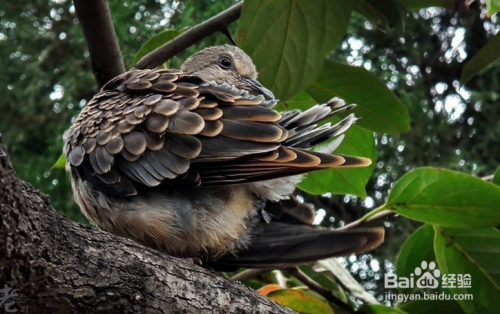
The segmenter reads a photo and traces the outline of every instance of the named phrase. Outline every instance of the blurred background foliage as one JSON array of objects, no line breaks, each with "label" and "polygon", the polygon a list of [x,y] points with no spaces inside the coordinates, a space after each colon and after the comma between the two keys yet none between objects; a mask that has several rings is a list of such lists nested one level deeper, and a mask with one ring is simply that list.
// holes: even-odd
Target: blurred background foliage
[{"label": "blurred background foliage", "polygon": [[[464,87],[459,84],[462,67],[500,28],[496,16],[487,17],[484,5],[478,0],[466,7],[465,1],[458,1],[449,9],[433,8],[410,12],[402,32],[397,28],[383,32],[355,12],[341,46],[329,58],[366,68],[383,81],[399,98],[409,111],[413,127],[409,133],[400,135],[376,134],[377,158],[375,172],[367,186],[368,197],[363,200],[353,196],[312,196],[299,192],[304,199],[314,204],[318,210],[317,223],[327,226],[337,227],[360,217],[370,210],[382,204],[394,181],[415,167],[424,166],[444,167],[480,176],[492,174],[497,166],[500,151],[500,108],[497,104],[499,96],[500,67],[493,67],[481,76],[475,78]],[[50,169],[62,151],[62,133],[69,127],[71,120],[96,92],[85,42],[71,1],[66,0],[5,2],[0,9],[0,130],[8,146],[18,176],[49,195],[54,208],[77,222],[86,223],[73,201],[68,179],[64,171]],[[118,1],[108,0],[125,62],[128,68],[136,51],[150,37],[162,30],[196,25],[233,4],[233,0],[202,1],[142,0]],[[385,271],[393,269],[395,257],[402,243],[419,225],[413,221],[396,217],[382,222],[387,228],[387,243],[370,254],[342,259],[342,263],[370,290],[382,291],[377,283]],[[171,67],[177,67],[187,56],[206,46],[229,43],[223,34],[217,34],[190,48],[169,62]],[[231,25],[231,31],[235,34],[236,25]]]}]

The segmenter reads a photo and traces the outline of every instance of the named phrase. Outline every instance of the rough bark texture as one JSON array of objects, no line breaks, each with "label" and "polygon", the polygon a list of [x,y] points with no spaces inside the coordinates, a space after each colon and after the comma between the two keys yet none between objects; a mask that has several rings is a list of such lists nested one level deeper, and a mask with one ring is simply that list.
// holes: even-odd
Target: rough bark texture
[{"label": "rough bark texture", "polygon": [[[108,233],[77,224],[56,213],[50,205],[48,197],[35,190],[31,185],[16,178],[0,134],[0,285],[14,287],[24,298],[24,303],[18,305],[28,313],[293,313],[236,282],[229,280],[221,275],[194,265],[191,261],[174,258],[126,239],[120,238]],[[0,307],[3,314],[4,308]]]}]

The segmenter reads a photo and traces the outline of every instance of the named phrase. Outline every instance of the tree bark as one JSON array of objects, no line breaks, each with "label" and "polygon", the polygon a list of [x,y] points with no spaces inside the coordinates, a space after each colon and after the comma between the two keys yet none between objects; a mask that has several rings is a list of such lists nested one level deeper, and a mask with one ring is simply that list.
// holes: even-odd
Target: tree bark
[{"label": "tree bark", "polygon": [[[22,299],[16,298],[11,308],[28,313],[294,313],[265,298],[237,282],[232,281],[219,274],[195,265],[189,260],[178,259],[126,239],[72,222],[54,211],[47,196],[36,190],[29,184],[18,179],[15,175],[0,134],[0,285],[15,288]],[[0,312],[4,311],[5,303],[0,305]]]}]

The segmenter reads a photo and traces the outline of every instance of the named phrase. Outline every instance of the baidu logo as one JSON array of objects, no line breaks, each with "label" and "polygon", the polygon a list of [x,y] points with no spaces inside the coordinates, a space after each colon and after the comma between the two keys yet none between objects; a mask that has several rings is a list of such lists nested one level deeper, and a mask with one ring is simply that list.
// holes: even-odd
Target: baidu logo
[{"label": "baidu logo", "polygon": [[425,288],[436,289],[439,285],[439,281],[437,280],[441,275],[440,269],[436,269],[436,265],[434,262],[430,262],[428,266],[428,271],[427,268],[427,262],[422,260],[421,267],[416,267],[414,274],[417,276],[421,276],[416,283],[418,288]]},{"label": "baidu logo", "polygon": [[427,263],[426,261],[422,261],[421,266],[416,267],[413,273],[409,277],[399,277],[395,274],[385,274],[384,279],[384,288],[413,288],[417,287],[423,289],[437,289],[441,281],[444,287],[450,287],[449,283],[453,281],[449,280],[461,278],[460,284],[457,284],[456,287],[470,288],[471,282],[471,276],[468,274],[463,275],[449,274],[444,274],[442,275],[440,270],[436,268],[436,263],[434,262]]}]

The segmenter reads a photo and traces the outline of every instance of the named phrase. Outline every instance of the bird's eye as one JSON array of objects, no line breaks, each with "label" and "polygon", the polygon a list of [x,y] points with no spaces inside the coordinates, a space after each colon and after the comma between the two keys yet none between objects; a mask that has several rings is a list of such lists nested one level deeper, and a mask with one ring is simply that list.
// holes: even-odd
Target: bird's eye
[{"label": "bird's eye", "polygon": [[227,70],[231,69],[232,67],[232,60],[228,57],[220,57],[218,61],[219,66],[224,69]]}]

